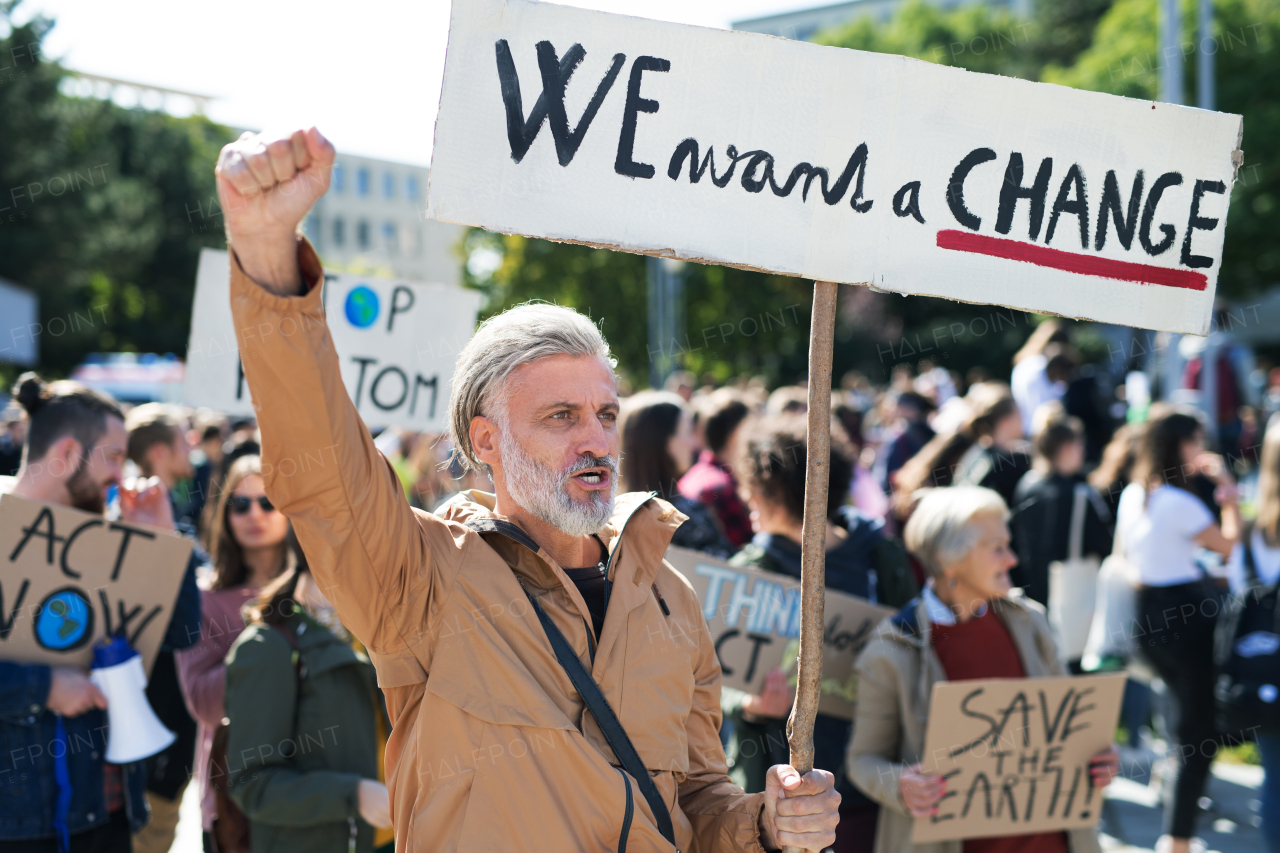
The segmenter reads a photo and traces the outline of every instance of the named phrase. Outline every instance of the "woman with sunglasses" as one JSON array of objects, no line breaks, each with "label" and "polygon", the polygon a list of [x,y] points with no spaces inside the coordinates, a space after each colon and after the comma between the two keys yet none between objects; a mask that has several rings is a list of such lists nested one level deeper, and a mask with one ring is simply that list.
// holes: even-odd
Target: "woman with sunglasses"
[{"label": "woman with sunglasses", "polygon": [[200,643],[177,655],[179,678],[189,711],[198,723],[195,773],[198,777],[206,851],[211,850],[211,831],[215,814],[215,798],[210,783],[210,753],[214,733],[224,717],[225,657],[245,626],[240,610],[287,567],[297,564],[296,545],[288,519],[266,497],[259,456],[253,455],[238,458],[229,469],[207,528],[208,544],[214,567],[212,574],[202,581],[202,622]]}]

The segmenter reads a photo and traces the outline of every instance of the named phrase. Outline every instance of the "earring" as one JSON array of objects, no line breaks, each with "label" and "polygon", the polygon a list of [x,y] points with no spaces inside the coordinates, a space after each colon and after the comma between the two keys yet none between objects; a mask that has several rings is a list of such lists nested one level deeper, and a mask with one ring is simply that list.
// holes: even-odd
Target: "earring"
[{"label": "earring", "polygon": [[948,589],[954,589],[957,584],[957,580],[953,577],[948,580]]}]

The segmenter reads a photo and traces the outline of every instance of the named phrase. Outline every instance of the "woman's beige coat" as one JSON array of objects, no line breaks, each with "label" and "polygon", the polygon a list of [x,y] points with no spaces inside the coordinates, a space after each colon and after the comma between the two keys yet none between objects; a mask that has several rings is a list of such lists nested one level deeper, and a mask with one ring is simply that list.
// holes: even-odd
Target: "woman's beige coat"
[{"label": "woman's beige coat", "polygon": [[[916,632],[905,631],[893,616],[883,621],[857,660],[858,690],[855,722],[846,765],[847,774],[858,787],[882,806],[877,828],[876,853],[961,853],[962,841],[937,842],[913,845],[910,840],[913,821],[899,793],[899,779],[904,768],[921,760],[933,683],[946,680],[945,672],[930,643],[930,621],[922,598],[906,606],[915,608]],[[1042,608],[1016,591],[1010,597],[991,601],[996,614],[1005,624],[1017,648],[1027,677],[1066,676]],[[1090,829],[1068,831],[1072,853],[1101,853],[1095,829]]]}]

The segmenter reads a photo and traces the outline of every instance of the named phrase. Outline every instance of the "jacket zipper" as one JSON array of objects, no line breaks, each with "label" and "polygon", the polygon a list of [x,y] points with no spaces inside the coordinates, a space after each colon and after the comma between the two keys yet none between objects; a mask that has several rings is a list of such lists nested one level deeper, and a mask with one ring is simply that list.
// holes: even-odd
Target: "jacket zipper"
[{"label": "jacket zipper", "polygon": [[606,579],[612,573],[614,560],[618,551],[619,544],[627,526],[636,513],[651,500],[656,497],[656,492],[649,492],[646,498],[635,506],[623,521],[618,534],[614,541],[614,546],[610,553],[606,568]]}]

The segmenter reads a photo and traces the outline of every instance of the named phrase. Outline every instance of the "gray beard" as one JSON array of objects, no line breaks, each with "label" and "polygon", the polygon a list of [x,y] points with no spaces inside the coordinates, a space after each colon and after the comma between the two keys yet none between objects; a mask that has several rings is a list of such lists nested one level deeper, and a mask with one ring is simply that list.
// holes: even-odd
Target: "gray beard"
[{"label": "gray beard", "polygon": [[[584,454],[568,469],[559,471],[546,467],[525,452],[507,429],[502,429],[499,447],[507,490],[517,505],[558,530],[572,536],[585,536],[598,532],[612,516],[617,489],[617,461],[611,456],[598,457],[592,454]],[[606,467],[610,473],[610,488],[607,498],[600,492],[592,492],[585,502],[576,501],[566,489],[573,474],[592,467]]]}]

